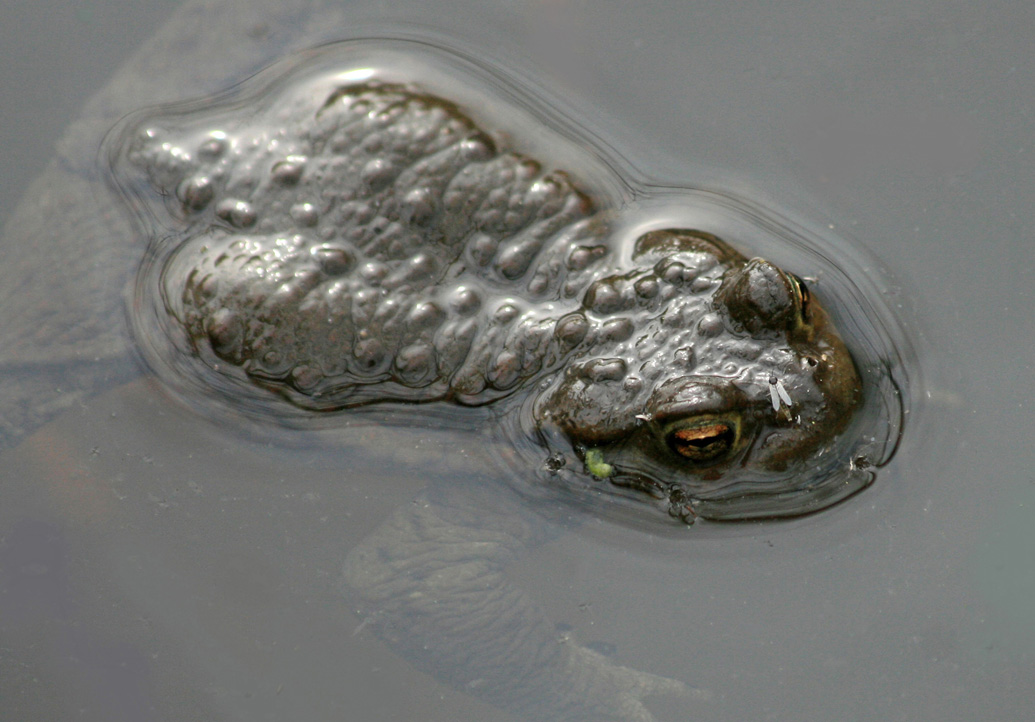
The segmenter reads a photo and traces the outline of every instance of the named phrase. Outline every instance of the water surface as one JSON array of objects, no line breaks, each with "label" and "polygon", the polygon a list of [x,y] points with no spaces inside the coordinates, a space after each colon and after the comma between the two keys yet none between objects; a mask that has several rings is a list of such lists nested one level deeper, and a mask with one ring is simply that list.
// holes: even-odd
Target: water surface
[{"label": "water surface", "polygon": [[[658,719],[1026,719],[1030,714],[1035,625],[1029,601],[1033,578],[1030,363],[1033,181],[1030,162],[1033,20],[1026,5],[840,4],[757,5],[687,10],[684,3],[650,3],[652,12],[542,2],[473,4],[447,2],[265,10],[258,2],[226,15],[211,11],[197,47],[231,59],[164,67],[127,107],[100,106],[111,123],[139,105],[212,93],[292,50],[401,21],[503,63],[530,84],[565,100],[563,107],[660,185],[722,189],[859,248],[882,265],[863,270],[909,325],[926,383],[901,450],[873,487],[830,512],[797,521],[681,535],[591,521],[515,559],[506,576],[529,593],[560,632],[609,653],[617,663],[707,688],[711,700],[656,698],[649,703]],[[1,561],[3,647],[0,698],[9,719],[61,718],[74,711],[88,719],[208,718],[509,719],[413,668],[387,650],[337,592],[342,559],[396,509],[411,504],[425,485],[427,450],[447,451],[449,478],[479,479],[478,438],[365,426],[347,431],[349,447],[396,451],[343,457],[333,449],[290,448],[202,423],[150,380],[122,384],[77,403],[4,455]],[[4,171],[24,189],[50,152],[31,129],[35,156]],[[76,144],[75,171],[95,162],[100,132],[95,121]],[[32,256],[4,238],[3,258]]]}]

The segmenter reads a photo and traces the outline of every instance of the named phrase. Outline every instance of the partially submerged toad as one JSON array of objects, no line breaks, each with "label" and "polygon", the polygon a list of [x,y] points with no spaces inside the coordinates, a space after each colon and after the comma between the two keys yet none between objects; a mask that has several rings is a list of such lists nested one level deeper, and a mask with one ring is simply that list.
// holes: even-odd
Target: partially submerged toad
[{"label": "partially submerged toad", "polygon": [[156,240],[137,289],[154,313],[138,323],[161,328],[173,347],[164,351],[231,396],[275,392],[307,412],[327,412],[381,402],[445,402],[474,407],[509,399],[525,406],[530,430],[543,440],[564,438],[592,475],[666,499],[674,516],[734,518],[799,514],[828,505],[866,485],[863,479],[838,478],[813,461],[831,449],[863,399],[856,365],[823,308],[801,279],[760,258],[749,259],[706,231],[662,227],[625,239],[613,229],[616,212],[568,176],[507,148],[452,103],[408,85],[367,81],[337,86],[318,103],[275,100],[258,112],[237,110],[219,120],[148,117],[118,150],[128,167],[144,171],[151,198],[161,197],[176,234]]},{"label": "partially submerged toad", "polygon": [[[565,633],[508,574],[510,564],[575,521],[620,510],[641,520],[645,499],[683,519],[795,515],[822,508],[863,487],[893,452],[904,414],[895,376],[903,372],[896,344],[904,339],[876,286],[855,287],[868,271],[851,253],[734,197],[727,215],[694,205],[707,194],[647,184],[576,126],[560,123],[511,77],[429,43],[378,37],[302,50],[354,32],[353,8],[228,0],[190,0],[89,104],[5,229],[0,329],[0,449],[11,446],[65,409],[88,406],[90,396],[141,376],[140,354],[162,382],[201,408],[204,426],[231,454],[201,460],[194,510],[207,504],[220,521],[235,482],[255,488],[232,502],[270,525],[252,536],[263,564],[299,565],[247,588],[257,605],[233,605],[238,635],[213,635],[191,612],[199,598],[221,610],[228,598],[207,565],[152,526],[155,498],[179,494],[184,481],[170,468],[142,474],[132,454],[96,483],[117,521],[90,525],[84,574],[102,573],[83,589],[154,622],[126,633],[127,644],[175,652],[140,656],[152,706],[175,718],[187,698],[208,718],[252,716],[272,701],[311,717],[383,703],[358,677],[323,669],[322,643],[347,632],[339,625],[279,629],[269,656],[238,642],[248,630],[266,626],[276,579],[291,579],[283,610],[307,619],[311,600],[326,600],[326,550],[292,542],[289,556],[274,512],[297,496],[319,506],[327,535],[341,534],[340,588],[357,617],[351,635],[376,637],[445,684],[530,720],[653,720],[643,698],[653,694],[707,696],[663,675],[693,677],[659,657],[602,655],[577,639],[606,625]],[[255,421],[271,460],[299,438],[280,423],[307,431],[349,426],[364,412],[363,422],[334,435],[343,485],[371,492],[419,481],[426,489],[368,533],[350,494],[316,493],[304,465],[286,482],[235,464],[240,427]],[[134,225],[99,186],[96,147],[115,121],[134,108],[227,87],[288,51],[299,50],[230,94],[138,113],[107,138],[118,183],[136,212]],[[198,538],[197,548],[236,567],[244,536],[207,532],[187,505],[161,503],[169,532]],[[824,298],[850,344],[855,363],[802,281],[762,260],[747,260],[707,229],[739,248],[778,254]],[[148,402],[119,413],[144,427],[166,407],[146,382],[130,388]],[[69,506],[80,506],[64,465],[38,479]],[[420,425],[391,442],[366,424],[383,416]],[[126,538],[147,541],[106,580],[105,549],[124,549]],[[696,584],[695,556],[668,559],[675,584]],[[621,570],[593,579],[593,595],[622,594]],[[690,664],[699,639],[661,624]],[[263,691],[256,686],[285,670],[308,683]],[[186,608],[152,591],[167,583],[189,591]],[[557,489],[580,500],[572,505],[535,503]],[[423,88],[371,82],[374,77],[419,78]],[[108,431],[83,428],[80,449],[92,448]],[[46,685],[36,648],[18,653]],[[523,154],[486,128],[516,130]],[[578,179],[540,168],[531,155],[577,172]],[[410,695],[410,676],[392,676],[386,689]],[[189,456],[188,436],[160,439]],[[370,456],[381,473],[369,478],[356,469]],[[443,422],[463,425],[455,435],[433,433]],[[611,621],[636,624],[636,616],[616,614]],[[184,682],[182,660],[195,670]]]}]

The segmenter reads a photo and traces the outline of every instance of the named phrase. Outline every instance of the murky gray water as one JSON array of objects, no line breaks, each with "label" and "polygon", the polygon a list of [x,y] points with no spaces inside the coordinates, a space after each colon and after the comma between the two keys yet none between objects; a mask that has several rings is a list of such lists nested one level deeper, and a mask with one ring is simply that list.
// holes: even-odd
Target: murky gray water
[{"label": "murky gray water", "polygon": [[[1035,683],[1035,476],[1030,472],[1033,16],[1026,5],[760,4],[687,10],[684,3],[587,9],[579,3],[188,3],[162,40],[145,83],[115,85],[85,112],[92,120],[72,129],[51,185],[30,190],[33,201],[74,212],[48,226],[83,240],[66,242],[56,250],[9,224],[1,248],[3,419],[22,418],[26,389],[69,408],[3,453],[0,509],[0,709],[5,719],[513,719],[395,655],[373,632],[383,620],[368,611],[359,617],[338,589],[347,554],[395,513],[470,488],[489,488],[484,513],[546,524],[523,501],[496,501],[485,480],[484,439],[477,435],[359,425],[315,449],[297,438],[286,448],[275,432],[242,437],[223,419],[212,425],[168,398],[118,345],[124,320],[111,290],[86,297],[77,292],[89,278],[91,289],[123,274],[103,263],[111,243],[96,236],[124,231],[103,185],[81,183],[95,163],[101,132],[125,113],[150,102],[196,97],[225,87],[291,51],[390,28],[439,39],[505,66],[533,88],[564,99],[562,110],[660,184],[723,189],[826,229],[881,260],[871,271],[891,305],[900,307],[920,356],[913,371],[922,395],[912,407],[905,442],[876,485],[841,506],[801,521],[662,533],[587,519],[516,556],[505,574],[538,608],[542,624],[555,625],[558,645],[590,645],[613,663],[708,689],[710,698],[646,698],[657,719],[969,720],[1030,718]],[[23,155],[5,154],[4,214],[9,216],[60,132],[118,63],[86,51],[85,60],[64,56],[92,41],[99,10],[52,26],[69,32],[34,44],[67,69],[56,75],[45,62],[18,65],[22,45],[3,43],[18,118],[43,116],[4,141]],[[60,194],[74,180],[93,190],[75,197]],[[182,42],[184,23],[197,23],[192,42]],[[53,97],[79,93],[79,101],[60,106]]]}]

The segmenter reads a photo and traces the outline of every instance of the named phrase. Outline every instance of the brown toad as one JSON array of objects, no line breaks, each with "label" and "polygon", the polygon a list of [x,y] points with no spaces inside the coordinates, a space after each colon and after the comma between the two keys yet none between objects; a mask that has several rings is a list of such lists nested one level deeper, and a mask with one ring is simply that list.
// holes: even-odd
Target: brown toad
[{"label": "brown toad", "polygon": [[709,232],[661,227],[627,240],[613,231],[615,213],[563,172],[549,170],[482,130],[454,104],[410,86],[370,81],[337,87],[317,108],[283,103],[216,128],[194,127],[169,133],[157,125],[142,125],[124,150],[130,164],[145,171],[153,192],[165,198],[166,210],[185,231],[158,248],[155,272],[140,281],[158,288],[161,321],[179,354],[204,361],[196,367],[217,386],[271,390],[301,409],[326,412],[387,401],[444,402],[476,407],[508,398],[527,398],[536,433],[564,435],[592,475],[669,499],[674,515],[737,518],[801,513],[828,505],[864,484],[814,484],[804,497],[813,457],[830,448],[861,403],[862,387],[855,364],[827,314],[799,278],[760,258],[748,259]]}]

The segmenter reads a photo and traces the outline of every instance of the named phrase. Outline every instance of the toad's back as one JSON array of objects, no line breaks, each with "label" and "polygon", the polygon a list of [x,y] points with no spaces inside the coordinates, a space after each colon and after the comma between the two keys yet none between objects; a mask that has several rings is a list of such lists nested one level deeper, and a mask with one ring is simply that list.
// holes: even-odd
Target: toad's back
[{"label": "toad's back", "polygon": [[229,133],[210,133],[194,138],[193,147],[149,127],[137,140],[129,157],[147,168],[153,183],[175,200],[174,210],[199,231],[178,249],[164,274],[166,299],[187,330],[197,352],[240,368],[253,381],[285,391],[298,404],[320,408],[347,406],[381,397],[424,401],[448,398],[474,405],[498,398],[557,361],[586,336],[585,318],[561,319],[579,306],[576,298],[609,252],[600,241],[606,230],[589,198],[562,172],[544,172],[536,161],[503,149],[449,103],[401,86],[374,83],[338,89],[314,117]]}]

